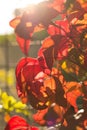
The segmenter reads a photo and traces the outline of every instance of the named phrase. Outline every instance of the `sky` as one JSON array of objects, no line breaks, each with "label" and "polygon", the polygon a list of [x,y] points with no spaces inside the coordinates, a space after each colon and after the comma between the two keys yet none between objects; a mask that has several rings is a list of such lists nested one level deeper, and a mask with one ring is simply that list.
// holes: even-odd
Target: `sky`
[{"label": "sky", "polygon": [[0,0],[0,35],[8,34],[13,32],[14,31],[12,27],[10,27],[9,23],[14,17],[13,13],[15,9],[20,8],[26,7],[28,4],[32,4],[33,3],[43,1],[41,0]]}]

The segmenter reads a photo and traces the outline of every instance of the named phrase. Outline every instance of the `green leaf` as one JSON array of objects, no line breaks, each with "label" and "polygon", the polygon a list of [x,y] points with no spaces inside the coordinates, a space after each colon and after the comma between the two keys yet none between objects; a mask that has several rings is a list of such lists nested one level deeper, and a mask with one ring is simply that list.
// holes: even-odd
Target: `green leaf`
[{"label": "green leaf", "polygon": [[68,73],[62,69],[61,70],[61,71],[64,77],[67,82],[72,81],[78,81],[78,78],[75,73]]},{"label": "green leaf", "polygon": [[49,36],[48,32],[44,29],[44,30],[39,31],[34,33],[32,37],[33,39],[38,40],[42,40]]}]

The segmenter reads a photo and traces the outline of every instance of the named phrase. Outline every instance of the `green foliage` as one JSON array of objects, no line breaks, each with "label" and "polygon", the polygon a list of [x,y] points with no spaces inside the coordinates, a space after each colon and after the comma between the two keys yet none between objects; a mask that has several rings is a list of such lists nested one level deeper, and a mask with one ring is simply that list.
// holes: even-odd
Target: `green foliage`
[{"label": "green foliage", "polygon": [[32,38],[36,40],[42,40],[46,38],[48,36],[49,36],[48,32],[46,30],[42,30],[34,33]]},{"label": "green foliage", "polygon": [[16,41],[15,34],[10,34],[8,35],[0,35],[0,44],[3,44],[1,45],[5,44],[4,45],[10,43],[11,45],[12,42],[16,43]]}]

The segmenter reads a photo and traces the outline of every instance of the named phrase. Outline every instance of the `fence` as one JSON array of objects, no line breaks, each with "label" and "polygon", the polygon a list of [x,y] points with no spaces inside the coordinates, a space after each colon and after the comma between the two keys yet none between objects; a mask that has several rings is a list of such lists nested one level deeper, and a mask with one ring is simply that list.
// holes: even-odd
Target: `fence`
[{"label": "fence", "polygon": [[[16,43],[14,44],[7,43],[2,45],[0,45],[0,89],[3,91],[7,92],[9,96],[10,95],[13,96],[17,98],[17,95],[15,85],[16,85],[15,80],[15,68],[17,63],[21,58],[25,56],[21,51],[19,47]],[[29,57],[35,57],[33,58],[37,57],[37,56],[38,48],[39,50],[41,44],[39,43],[41,42],[37,42],[37,44],[33,44],[30,46],[29,53]],[[4,126],[6,125],[3,118],[4,118],[4,113],[0,113],[0,130],[4,130]]]},{"label": "fence", "polygon": [[[8,44],[0,45],[0,78],[1,76],[0,85],[1,85],[0,88],[2,88],[4,90],[9,91],[7,92],[12,91],[8,89],[8,87],[7,78],[9,74],[9,70],[15,70],[16,65],[19,60],[23,57],[25,56],[21,51],[18,45],[17,44],[11,45],[10,43],[6,43]],[[36,44],[32,44],[30,47],[29,52],[29,57],[37,57],[37,53],[39,48],[40,48],[40,43]],[[3,80],[2,78],[3,74],[4,75],[3,79],[4,78]],[[13,73],[15,72],[13,71],[12,71]],[[15,79],[15,76],[14,77]]]}]

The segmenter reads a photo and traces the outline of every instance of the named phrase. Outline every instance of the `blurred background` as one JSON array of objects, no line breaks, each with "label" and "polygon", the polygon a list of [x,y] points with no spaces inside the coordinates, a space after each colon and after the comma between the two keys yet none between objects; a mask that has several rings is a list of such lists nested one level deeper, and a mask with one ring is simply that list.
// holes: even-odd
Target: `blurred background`
[{"label": "blurred background", "polygon": [[[5,127],[7,123],[11,116],[16,115],[20,115],[25,118],[28,122],[33,124],[32,119],[32,112],[34,112],[34,111],[30,106],[29,108],[25,105],[21,103],[17,95],[16,89],[15,74],[15,68],[18,61],[24,56],[19,47],[16,41],[16,40],[13,28],[10,27],[9,22],[14,18],[21,13],[22,9],[26,7],[27,5],[31,3],[31,1],[27,0],[26,1],[22,0],[14,0],[16,1],[8,0],[0,0],[0,18],[1,16],[0,23],[0,130],[4,130]],[[40,46],[40,41],[35,41],[38,43],[32,43],[32,45],[30,47],[29,56],[33,57],[37,57],[37,52]]]}]

